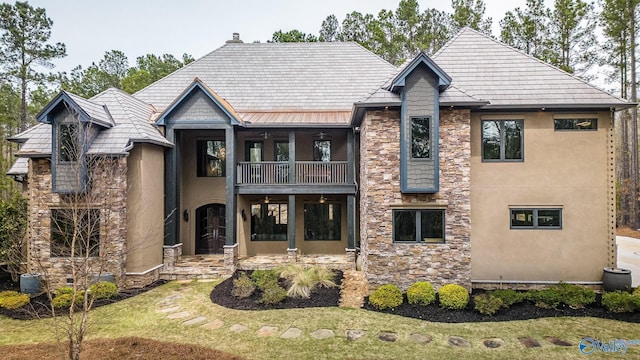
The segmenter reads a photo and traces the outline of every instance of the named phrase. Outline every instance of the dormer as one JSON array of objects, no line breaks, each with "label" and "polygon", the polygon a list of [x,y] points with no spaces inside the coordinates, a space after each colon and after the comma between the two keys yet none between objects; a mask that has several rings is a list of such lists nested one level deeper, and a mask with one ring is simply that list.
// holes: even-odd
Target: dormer
[{"label": "dormer", "polygon": [[37,116],[37,121],[51,125],[51,157],[52,191],[58,193],[71,193],[84,192],[87,187],[88,178],[86,153],[99,132],[114,126],[114,122],[106,106],[98,104],[66,92],[62,90]]},{"label": "dormer", "polygon": [[401,155],[401,192],[406,193],[436,193],[439,189],[439,149],[438,145],[439,133],[439,101],[440,93],[450,85],[452,79],[434,62],[422,51],[397,74],[391,83],[389,90],[399,94],[401,98]]}]

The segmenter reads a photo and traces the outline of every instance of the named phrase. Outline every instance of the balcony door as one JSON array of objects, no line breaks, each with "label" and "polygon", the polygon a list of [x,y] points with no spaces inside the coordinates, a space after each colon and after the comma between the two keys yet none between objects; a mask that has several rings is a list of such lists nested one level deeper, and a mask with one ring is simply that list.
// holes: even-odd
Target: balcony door
[{"label": "balcony door", "polygon": [[196,209],[196,243],[195,254],[223,254],[226,239],[225,218],[225,204],[208,204]]}]

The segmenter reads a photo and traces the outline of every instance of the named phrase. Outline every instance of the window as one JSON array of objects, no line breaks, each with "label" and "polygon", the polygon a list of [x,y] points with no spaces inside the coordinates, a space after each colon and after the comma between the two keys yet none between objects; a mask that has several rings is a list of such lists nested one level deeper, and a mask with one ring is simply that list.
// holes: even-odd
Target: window
[{"label": "window", "polygon": [[562,229],[562,213],[561,209],[540,209],[531,208],[527,209],[510,209],[511,216],[511,220],[510,224],[512,229]]},{"label": "window", "polygon": [[411,157],[415,159],[426,159],[430,158],[430,117],[416,117],[411,119]]},{"label": "window", "polygon": [[582,119],[554,119],[554,130],[558,131],[569,130],[597,130],[597,119],[593,118],[586,118]]},{"label": "window", "polygon": [[483,161],[519,161],[523,160],[523,120],[492,120],[490,121],[482,121],[482,157]]},{"label": "window", "polygon": [[245,144],[245,161],[249,161],[253,163],[257,163],[264,160],[264,152],[263,154],[264,142],[262,141],[247,141]]},{"label": "window", "polygon": [[78,157],[78,125],[74,123],[67,124],[59,124],[58,145],[59,153],[59,162],[72,162],[77,161]]},{"label": "window", "polygon": [[57,257],[68,256],[72,256],[72,243],[74,246],[74,252],[73,256],[85,256],[88,249],[89,256],[99,256],[100,222],[99,209],[51,209],[51,256]]},{"label": "window", "polygon": [[314,140],[313,157],[313,161],[320,161],[327,162],[331,161],[331,144],[330,140]]},{"label": "window", "polygon": [[287,231],[288,205],[284,203],[257,203],[255,204],[251,204],[251,240],[256,241],[287,241]]},{"label": "window", "polygon": [[275,141],[274,144],[274,160],[280,162],[285,162],[289,160],[289,143],[285,141]]},{"label": "window", "polygon": [[197,177],[221,177],[225,176],[226,160],[226,155],[225,142],[217,140],[199,140],[197,143]]},{"label": "window", "polygon": [[341,240],[341,204],[327,203],[321,204],[304,204],[304,224],[305,240]]},{"label": "window", "polygon": [[445,224],[444,219],[445,210],[437,209],[431,209],[427,210],[393,210],[393,242],[443,243],[444,243],[444,228]]}]

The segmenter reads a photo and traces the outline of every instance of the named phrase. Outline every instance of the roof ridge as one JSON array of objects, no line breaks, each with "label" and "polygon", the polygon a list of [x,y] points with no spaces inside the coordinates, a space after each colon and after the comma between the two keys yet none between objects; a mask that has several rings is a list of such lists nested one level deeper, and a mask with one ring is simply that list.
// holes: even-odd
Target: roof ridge
[{"label": "roof ridge", "polygon": [[450,39],[439,49],[430,57],[435,60],[436,57],[443,51],[447,48],[459,37],[467,30],[472,30],[470,27],[466,26],[460,30]]}]

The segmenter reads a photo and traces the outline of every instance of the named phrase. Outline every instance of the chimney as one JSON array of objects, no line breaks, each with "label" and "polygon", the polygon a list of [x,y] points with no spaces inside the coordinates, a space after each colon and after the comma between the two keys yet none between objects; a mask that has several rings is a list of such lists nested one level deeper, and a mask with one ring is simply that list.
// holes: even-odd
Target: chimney
[{"label": "chimney", "polygon": [[233,33],[233,35],[232,40],[227,40],[226,43],[243,43],[242,39],[241,41],[239,33]]}]

